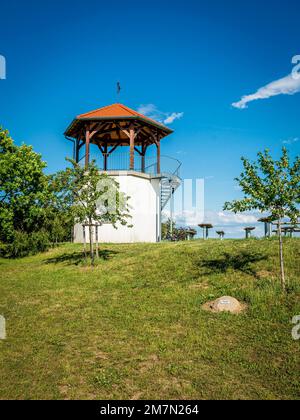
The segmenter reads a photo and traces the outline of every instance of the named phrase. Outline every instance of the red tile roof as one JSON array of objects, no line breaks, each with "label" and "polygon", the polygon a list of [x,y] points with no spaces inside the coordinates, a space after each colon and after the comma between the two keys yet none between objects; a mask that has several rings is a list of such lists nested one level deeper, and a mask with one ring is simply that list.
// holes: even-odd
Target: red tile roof
[{"label": "red tile roof", "polygon": [[77,116],[77,119],[95,118],[124,117],[140,117],[152,123],[158,124],[161,126],[166,128],[171,131],[168,127],[166,127],[161,123],[141,114],[134,110],[122,104],[117,103],[111,105],[100,108]]},{"label": "red tile roof", "polygon": [[82,114],[78,115],[68,128],[64,135],[69,135],[73,136],[74,127],[75,127],[83,121],[85,120],[112,119],[136,119],[142,121],[158,128],[167,135],[173,132],[170,128],[161,123],[141,114],[134,110],[122,104],[117,103],[107,106]]},{"label": "red tile roof", "polygon": [[82,114],[76,117],[79,119],[85,118],[110,117],[120,117],[135,116],[146,117],[137,112],[121,104],[115,104],[107,106]]}]

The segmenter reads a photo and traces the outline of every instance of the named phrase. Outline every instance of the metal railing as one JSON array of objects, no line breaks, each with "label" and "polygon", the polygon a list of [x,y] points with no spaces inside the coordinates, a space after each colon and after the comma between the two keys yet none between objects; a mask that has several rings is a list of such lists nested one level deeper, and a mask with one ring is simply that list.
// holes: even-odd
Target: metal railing
[{"label": "metal railing", "polygon": [[[129,152],[107,154],[106,158],[100,153],[91,152],[90,155],[90,161],[94,160],[99,168],[99,169],[109,171],[130,171],[130,156]],[[157,156],[145,156],[144,158],[135,151],[134,158],[134,171],[148,174],[153,176],[158,175],[157,166]],[[160,173],[171,174],[180,178],[180,174],[181,162],[174,158],[168,156],[162,155],[160,161]],[[85,156],[82,156],[79,161],[80,166],[85,164]],[[106,160],[106,170],[105,166],[104,160]]]}]

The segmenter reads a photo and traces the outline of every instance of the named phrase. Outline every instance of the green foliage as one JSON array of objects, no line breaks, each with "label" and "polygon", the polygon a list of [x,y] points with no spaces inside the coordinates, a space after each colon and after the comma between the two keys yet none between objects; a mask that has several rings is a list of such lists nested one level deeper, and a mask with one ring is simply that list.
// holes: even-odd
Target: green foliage
[{"label": "green foliage", "polygon": [[[197,231],[189,227],[185,228],[181,227],[177,228],[175,223],[177,222],[173,221],[172,232],[171,234],[171,219],[169,218],[166,222],[162,223],[162,240],[183,241],[187,240],[189,235],[193,236],[196,235]],[[190,234],[193,233],[193,235]]]},{"label": "green foliage", "polygon": [[42,161],[41,156],[33,151],[31,146],[24,145],[16,146],[7,131],[0,129],[0,240],[4,242],[9,242],[14,239],[15,231],[19,231],[29,233],[35,232],[41,229],[45,220],[46,214],[45,210],[50,199],[50,192],[48,186],[48,178],[43,172],[46,166],[45,162]]},{"label": "green foliage", "polygon": [[80,223],[84,223],[91,224],[97,222],[100,224],[109,223],[117,229],[117,224],[128,225],[127,220],[130,216],[128,202],[128,197],[119,191],[119,184],[112,178],[107,175],[100,172],[94,161],[90,163],[88,169],[82,167],[74,161],[68,159],[72,166],[58,173],[54,180],[57,190],[60,191],[60,203],[69,208],[75,219]]},{"label": "green foliage", "polygon": [[67,159],[72,164],[67,169],[58,173],[52,180],[52,185],[57,194],[57,200],[61,207],[61,212],[65,213],[78,223],[89,226],[90,250],[90,254],[93,262],[94,258],[93,243],[94,242],[92,225],[96,223],[100,225],[109,222],[116,230],[119,224],[130,227],[127,222],[130,217],[128,201],[129,197],[119,191],[119,185],[115,179],[105,174],[101,173],[94,160],[90,163],[88,168],[82,167],[73,160]]},{"label": "green foliage", "polygon": [[244,172],[236,179],[243,191],[245,198],[241,200],[236,200],[231,203],[225,203],[224,209],[232,211],[236,213],[248,211],[255,209],[264,212],[269,212],[272,219],[277,220],[288,216],[292,221],[296,222],[299,215],[300,191],[300,157],[296,158],[294,163],[291,163],[287,150],[283,147],[282,156],[278,161],[274,161],[268,150],[258,153],[258,158],[257,162],[249,162],[246,158],[242,158],[244,168]]},{"label": "green foliage", "polygon": [[[169,218],[166,222],[162,223],[161,230],[162,240],[167,240],[169,237],[170,231],[171,219]],[[176,222],[173,222],[173,227],[175,223]]]},{"label": "green foliage", "polygon": [[0,239],[4,242],[10,242],[14,237],[14,233],[16,230],[30,233],[39,230],[43,224],[45,216],[45,203],[49,200],[48,179],[43,171],[46,165],[42,160],[41,156],[33,151],[31,146],[23,145],[17,147],[9,136],[8,132],[0,129]]},{"label": "green foliage", "polygon": [[47,251],[49,248],[49,234],[42,230],[40,231],[31,233],[31,234],[26,233],[17,231],[14,232],[14,237],[12,241],[0,250],[0,255],[12,258],[19,258]]},{"label": "green foliage", "polygon": [[289,217],[292,223],[296,224],[299,216],[300,192],[300,159],[298,156],[293,163],[290,160],[287,149],[283,148],[281,159],[274,161],[268,150],[258,153],[258,157],[257,162],[251,162],[242,157],[244,171],[237,180],[244,194],[244,199],[225,203],[224,209],[238,213],[253,210],[258,210],[262,212],[268,212],[270,220],[277,221],[280,250],[280,256],[281,278],[282,288],[286,291],[286,282],[285,278],[282,233],[282,221],[285,217]]},{"label": "green foliage", "polygon": [[32,147],[24,144],[20,146],[15,145],[8,132],[0,128],[0,243],[2,242],[2,254],[13,257],[23,256],[47,249],[49,241],[56,242],[70,239],[71,220],[66,211],[64,211],[60,203],[60,198],[52,177],[45,175],[44,170],[46,166],[40,155],[34,152]]}]

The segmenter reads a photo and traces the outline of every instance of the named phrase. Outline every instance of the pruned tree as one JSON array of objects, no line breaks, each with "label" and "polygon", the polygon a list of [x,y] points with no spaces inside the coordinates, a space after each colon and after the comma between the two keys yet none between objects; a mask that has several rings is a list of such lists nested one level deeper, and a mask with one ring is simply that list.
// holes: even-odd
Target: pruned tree
[{"label": "pruned tree", "polygon": [[271,220],[276,220],[278,224],[279,250],[281,278],[281,283],[283,290],[286,290],[286,283],[284,261],[282,230],[283,219],[287,216],[295,224],[299,215],[300,191],[300,159],[298,156],[292,163],[287,150],[283,147],[281,159],[275,161],[270,154],[269,149],[257,154],[258,158],[256,162],[251,162],[245,158],[242,158],[244,168],[244,172],[236,180],[239,184],[244,194],[243,199],[225,203],[224,210],[232,211],[236,213],[254,210],[258,210],[262,212],[269,212]]},{"label": "pruned tree", "polygon": [[[94,241],[93,236],[93,226],[97,224],[101,225],[105,223],[110,223],[116,230],[119,224],[130,227],[128,220],[131,218],[128,202],[129,197],[120,191],[118,182],[113,178],[105,174],[100,172],[94,160],[92,161],[87,169],[82,167],[73,160],[67,159],[71,164],[67,169],[58,173],[55,178],[56,187],[61,205],[69,210],[73,217],[75,222],[88,226],[89,230],[90,256],[93,264],[95,257],[93,246]],[[96,249],[96,255],[98,254]]]}]

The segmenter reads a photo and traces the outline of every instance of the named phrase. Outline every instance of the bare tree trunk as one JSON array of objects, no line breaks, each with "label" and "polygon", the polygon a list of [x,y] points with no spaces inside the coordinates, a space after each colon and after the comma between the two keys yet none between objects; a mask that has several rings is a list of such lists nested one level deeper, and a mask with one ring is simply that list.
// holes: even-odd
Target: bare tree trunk
[{"label": "bare tree trunk", "polygon": [[81,226],[83,227],[83,231],[84,247],[84,253],[85,263],[87,263],[87,257],[86,242],[86,236],[85,225]]},{"label": "bare tree trunk", "polygon": [[284,262],[283,247],[282,228],[281,223],[281,219],[279,219],[278,226],[279,241],[280,255],[280,260],[281,278],[281,282],[282,288],[285,292],[286,290],[286,284],[285,275]]},{"label": "bare tree trunk", "polygon": [[90,249],[90,253],[92,265],[94,265],[94,257],[93,240],[93,231],[92,222],[90,219],[89,224],[89,233]]},{"label": "bare tree trunk", "polygon": [[95,228],[96,230],[96,258],[99,259],[99,250],[98,235],[98,226],[97,224]]}]

